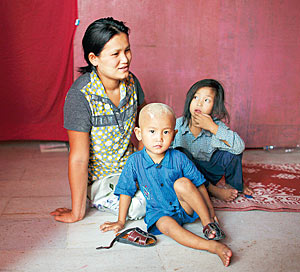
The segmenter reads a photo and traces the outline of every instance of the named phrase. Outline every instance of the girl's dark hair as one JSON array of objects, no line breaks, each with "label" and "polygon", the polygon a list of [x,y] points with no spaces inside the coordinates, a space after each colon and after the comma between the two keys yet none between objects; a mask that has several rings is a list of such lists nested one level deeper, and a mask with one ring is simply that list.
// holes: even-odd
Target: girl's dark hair
[{"label": "girl's dark hair", "polygon": [[86,31],[82,40],[82,44],[84,52],[84,57],[88,65],[88,66],[81,67],[77,70],[83,74],[87,72],[91,72],[94,68],[94,66],[90,62],[88,57],[90,53],[94,53],[97,56],[99,56],[105,45],[113,36],[120,33],[124,33],[129,36],[129,28],[121,21],[116,20],[111,17],[102,18],[95,21],[89,25]]},{"label": "girl's dark hair", "polygon": [[183,114],[183,124],[187,121],[189,125],[189,123],[191,119],[190,106],[191,102],[194,97],[195,93],[201,88],[204,87],[208,87],[212,88],[215,92],[214,104],[212,110],[211,117],[214,118],[221,120],[224,119],[228,124],[230,121],[230,117],[226,109],[225,104],[225,97],[224,90],[221,84],[217,81],[213,79],[204,79],[199,81],[192,85],[187,94],[186,97]]}]

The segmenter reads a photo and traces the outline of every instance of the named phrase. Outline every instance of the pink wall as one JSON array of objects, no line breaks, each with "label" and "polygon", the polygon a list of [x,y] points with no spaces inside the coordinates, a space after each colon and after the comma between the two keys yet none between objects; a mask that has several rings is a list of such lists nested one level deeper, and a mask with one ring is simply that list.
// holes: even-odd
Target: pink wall
[{"label": "pink wall", "polygon": [[145,91],[147,102],[164,102],[173,107],[179,117],[182,113],[185,95],[191,85],[198,80],[205,78],[215,78],[223,83],[227,97],[227,104],[231,117],[230,127],[238,132],[246,142],[247,147],[258,147],[266,145],[279,145],[288,146],[300,144],[300,35],[300,0],[279,1],[259,0],[246,1],[188,0],[165,1],[157,0],[120,0],[108,1],[78,0],[79,16],[81,21],[76,33],[74,45],[75,53],[75,68],[84,65],[81,40],[86,27],[95,19],[110,16],[126,22],[131,29],[130,39],[133,55],[131,70],[137,75]]}]

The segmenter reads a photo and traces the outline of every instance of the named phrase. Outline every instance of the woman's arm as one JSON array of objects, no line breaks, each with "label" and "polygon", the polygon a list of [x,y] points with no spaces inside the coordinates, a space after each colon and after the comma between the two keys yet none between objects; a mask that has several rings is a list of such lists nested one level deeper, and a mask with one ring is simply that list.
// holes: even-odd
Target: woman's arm
[{"label": "woman's arm", "polygon": [[87,186],[88,176],[89,149],[90,142],[89,141],[89,132],[80,132],[68,130],[70,149],[69,157],[68,174],[72,200],[72,210],[64,208],[60,208],[51,213],[57,221],[66,222],[75,222],[80,220],[84,218],[86,207]]}]

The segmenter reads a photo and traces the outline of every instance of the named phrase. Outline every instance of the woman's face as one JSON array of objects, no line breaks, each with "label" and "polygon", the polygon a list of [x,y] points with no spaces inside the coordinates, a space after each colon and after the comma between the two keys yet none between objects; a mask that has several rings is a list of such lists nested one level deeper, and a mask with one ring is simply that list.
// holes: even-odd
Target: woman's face
[{"label": "woman's face", "polygon": [[99,56],[95,56],[90,60],[93,65],[96,66],[98,74],[102,81],[113,80],[122,80],[127,78],[129,74],[129,68],[132,57],[128,36],[124,33],[120,33],[112,37],[105,45]]}]

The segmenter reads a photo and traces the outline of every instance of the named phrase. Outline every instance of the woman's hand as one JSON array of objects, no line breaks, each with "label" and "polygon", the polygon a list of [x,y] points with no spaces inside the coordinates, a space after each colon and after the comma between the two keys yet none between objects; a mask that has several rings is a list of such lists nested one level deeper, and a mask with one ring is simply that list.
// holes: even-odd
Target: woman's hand
[{"label": "woman's hand", "polygon": [[213,121],[210,115],[202,113],[199,112],[198,114],[196,111],[192,117],[192,125],[195,127],[201,128],[209,131],[214,134],[216,134],[218,129],[218,125]]},{"label": "woman's hand", "polygon": [[112,230],[116,233],[123,229],[125,225],[123,222],[119,221],[115,222],[106,222],[100,226],[100,230],[103,232],[110,231]]},{"label": "woman's hand", "polygon": [[83,219],[84,215],[84,213],[82,214],[77,214],[79,215],[74,214],[72,210],[67,208],[59,208],[54,211],[51,212],[50,215],[54,216],[55,220],[62,222],[69,223],[71,223],[79,221]]}]

